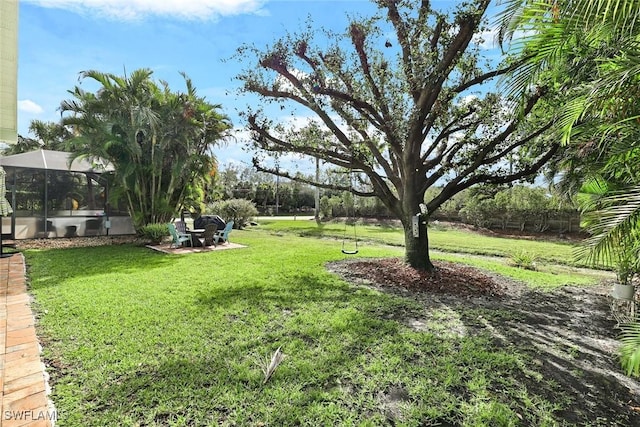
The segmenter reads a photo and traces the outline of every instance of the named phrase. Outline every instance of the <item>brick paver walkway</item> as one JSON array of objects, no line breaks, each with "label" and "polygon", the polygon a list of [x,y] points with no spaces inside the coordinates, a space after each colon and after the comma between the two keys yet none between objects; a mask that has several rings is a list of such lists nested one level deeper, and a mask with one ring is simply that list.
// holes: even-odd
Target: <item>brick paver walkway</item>
[{"label": "brick paver walkway", "polygon": [[0,258],[0,392],[0,427],[48,427],[53,425],[56,417],[55,411],[49,406],[43,365],[40,359],[40,349],[35,330],[33,314],[30,305],[30,298],[27,292],[24,259],[23,254],[17,253],[9,257]]}]

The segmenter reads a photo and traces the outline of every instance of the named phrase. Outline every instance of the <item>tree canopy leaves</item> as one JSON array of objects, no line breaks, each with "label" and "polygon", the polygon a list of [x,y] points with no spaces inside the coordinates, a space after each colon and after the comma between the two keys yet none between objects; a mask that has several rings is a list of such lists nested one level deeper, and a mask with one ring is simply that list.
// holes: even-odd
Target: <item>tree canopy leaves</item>
[{"label": "tree canopy leaves", "polygon": [[186,200],[199,191],[209,179],[216,166],[215,157],[210,149],[227,135],[231,126],[228,118],[219,112],[222,106],[211,104],[197,94],[191,80],[184,74],[186,90],[173,92],[164,81],[159,83],[152,80],[152,70],[140,69],[123,76],[92,70],[81,73],[81,79],[91,79],[101,86],[96,92],[89,92],[77,85],[71,92],[72,98],[61,103],[64,124],[73,128],[75,136],[70,142],[71,150],[77,155],[95,156],[110,161],[115,167],[115,186],[112,193],[125,199],[136,226],[167,221],[179,212]]}]

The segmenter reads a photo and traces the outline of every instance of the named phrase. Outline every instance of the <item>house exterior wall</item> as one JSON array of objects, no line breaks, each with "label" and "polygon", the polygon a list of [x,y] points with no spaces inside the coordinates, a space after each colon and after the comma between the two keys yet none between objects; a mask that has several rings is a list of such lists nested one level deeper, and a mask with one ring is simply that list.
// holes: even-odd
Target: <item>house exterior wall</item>
[{"label": "house exterior wall", "polygon": [[0,15],[2,18],[0,21],[0,141],[11,144],[15,144],[17,140],[17,82],[18,60],[18,0],[4,0],[0,2]]}]

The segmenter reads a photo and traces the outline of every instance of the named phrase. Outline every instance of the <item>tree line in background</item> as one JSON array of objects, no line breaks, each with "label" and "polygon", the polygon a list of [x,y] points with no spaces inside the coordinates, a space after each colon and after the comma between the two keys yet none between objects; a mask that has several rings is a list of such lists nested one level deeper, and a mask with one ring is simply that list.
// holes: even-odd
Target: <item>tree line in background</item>
[{"label": "tree line in background", "polygon": [[[505,229],[533,232],[573,233],[581,231],[578,201],[569,199],[540,186],[522,185],[503,186],[485,185],[472,188],[458,193],[433,213],[432,219],[459,222],[483,228]],[[229,166],[219,172],[215,193],[215,197],[225,200],[234,199],[250,200],[254,203],[260,215],[277,215],[314,214],[316,187],[299,182],[283,179],[277,181],[273,175],[256,171],[248,167]],[[326,189],[321,189],[319,201],[319,217],[324,220],[339,218],[394,218],[394,216],[378,198],[354,196],[351,192]],[[427,191],[426,201],[441,188],[435,187]],[[337,179],[346,179],[342,173]]]}]

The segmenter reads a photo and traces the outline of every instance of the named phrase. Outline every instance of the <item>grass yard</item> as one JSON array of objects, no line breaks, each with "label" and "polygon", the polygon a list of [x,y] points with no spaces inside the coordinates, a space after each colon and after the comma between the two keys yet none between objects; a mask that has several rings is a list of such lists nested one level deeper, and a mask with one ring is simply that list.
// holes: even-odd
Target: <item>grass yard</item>
[{"label": "grass yard", "polygon": [[[443,308],[430,313],[437,322],[432,331],[415,330],[399,319],[419,315],[423,308],[413,300],[351,285],[324,270],[325,263],[344,258],[336,240],[304,238],[285,233],[274,224],[271,228],[233,232],[232,241],[249,246],[242,249],[183,255],[168,255],[129,245],[69,249],[25,251],[31,290],[36,300],[39,334],[44,339],[44,355],[50,366],[59,426],[177,426],[238,425],[243,426],[424,425],[505,426],[522,424],[540,426],[559,425],[556,413],[575,404],[552,378],[545,378],[531,353],[515,346],[497,345],[490,332],[450,333],[446,325],[453,321],[458,332],[478,323],[478,318],[498,317],[507,322],[519,320],[512,312]],[[596,278],[576,272],[557,272],[552,279],[540,273],[538,286],[552,287],[571,277],[587,284]],[[358,256],[369,257],[401,256],[402,248],[366,243]],[[268,383],[263,383],[266,358],[280,347],[287,356]],[[518,269],[483,260],[486,266],[514,272]],[[554,246],[531,249],[549,253],[558,249]],[[297,233],[314,234],[312,226]],[[524,379],[537,385],[533,388],[525,387]]]},{"label": "grass yard", "polygon": [[[430,225],[429,230],[429,240],[430,248],[441,251],[481,255],[507,257],[524,249],[533,256],[543,262],[549,262],[574,266],[581,265],[574,258],[575,244],[567,243],[537,241],[526,239],[487,236],[479,233],[474,233],[454,228],[438,225]],[[276,233],[291,233],[303,236],[327,237],[342,238],[346,234],[349,239],[355,234],[352,226],[345,227],[344,223],[333,222],[318,224],[311,220],[267,220],[261,220],[259,228]],[[404,236],[402,228],[398,226],[370,224],[363,224],[357,223],[355,231],[358,237],[363,240],[391,245],[404,246]]]}]

